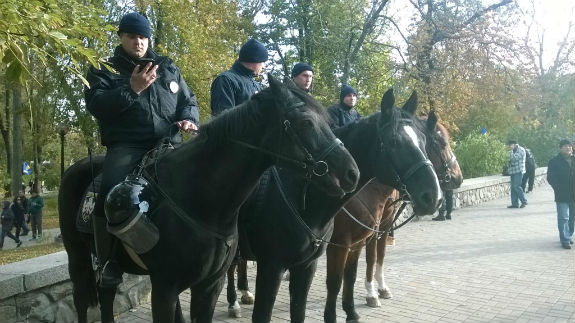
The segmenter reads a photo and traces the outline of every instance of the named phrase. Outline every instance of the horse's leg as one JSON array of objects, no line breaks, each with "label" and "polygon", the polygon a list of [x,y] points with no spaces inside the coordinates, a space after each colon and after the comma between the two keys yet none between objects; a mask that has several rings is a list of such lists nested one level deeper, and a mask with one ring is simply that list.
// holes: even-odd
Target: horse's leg
[{"label": "horse's leg", "polygon": [[153,322],[160,323],[166,323],[175,322],[177,308],[177,304],[179,300],[179,294],[174,285],[159,281],[150,276],[152,284],[152,291],[151,295],[152,307],[152,312]]},{"label": "horse's leg", "polygon": [[243,259],[238,260],[238,289],[242,294],[241,300],[242,304],[253,304],[255,299],[254,295],[253,295],[249,289],[247,275],[247,260]]},{"label": "horse's leg", "polygon": [[100,302],[101,322],[103,323],[114,322],[114,318],[113,305],[117,288],[115,287],[108,288],[98,287],[98,293]]},{"label": "horse's leg", "polygon": [[283,274],[285,270],[278,265],[266,262],[258,261],[256,280],[256,298],[254,304],[252,319],[252,322],[257,323],[265,323],[270,322],[273,308]]},{"label": "horse's leg", "polygon": [[374,274],[376,263],[377,244],[381,241],[385,242],[385,236],[380,239],[370,239],[365,248],[366,262],[366,275],[365,280],[366,298],[366,302],[369,307],[380,307],[381,305],[375,285]]},{"label": "horse's leg", "polygon": [[179,295],[176,304],[175,315],[174,322],[179,323],[185,323],[185,321],[182,310],[179,298]]},{"label": "horse's leg", "polygon": [[84,255],[76,254],[72,257],[72,250],[69,254],[69,259],[74,259],[69,262],[69,273],[73,286],[73,301],[78,317],[78,323],[87,323],[87,312],[89,307],[98,305],[97,286],[93,269],[92,268],[90,251],[86,249]]},{"label": "horse's leg", "polygon": [[348,254],[349,250],[344,248],[328,245],[326,252],[327,264],[327,276],[326,280],[327,288],[327,294],[326,303],[324,311],[324,322],[329,323],[335,323],[337,320],[336,315],[337,297],[341,288],[344,267]]},{"label": "horse's leg", "polygon": [[378,242],[377,245],[377,262],[375,274],[375,278],[378,284],[378,291],[379,297],[385,299],[389,299],[393,297],[392,293],[390,289],[385,282],[383,264],[384,266],[384,259],[386,251],[386,233]]},{"label": "horse's leg", "polygon": [[219,296],[224,285],[225,277],[220,278],[222,279],[218,279],[209,285],[203,286],[197,286],[191,289],[190,309],[191,323],[208,323],[212,322],[215,307]]},{"label": "horse's leg", "polygon": [[228,313],[229,317],[236,318],[241,318],[241,308],[237,300],[237,296],[235,284],[235,271],[237,266],[237,262],[235,260],[228,269],[227,274],[227,293],[228,309]]},{"label": "horse's leg", "polygon": [[317,258],[309,263],[290,268],[290,282],[289,286],[290,296],[290,318],[292,323],[303,323],[305,319],[307,299],[310,287],[314,277],[317,266]]},{"label": "horse's leg", "polygon": [[361,252],[361,248],[357,250],[350,251],[345,265],[344,271],[344,275],[342,297],[342,306],[347,315],[346,322],[349,323],[355,323],[359,322],[359,316],[355,310],[354,297],[354,286],[357,275],[358,260]]}]

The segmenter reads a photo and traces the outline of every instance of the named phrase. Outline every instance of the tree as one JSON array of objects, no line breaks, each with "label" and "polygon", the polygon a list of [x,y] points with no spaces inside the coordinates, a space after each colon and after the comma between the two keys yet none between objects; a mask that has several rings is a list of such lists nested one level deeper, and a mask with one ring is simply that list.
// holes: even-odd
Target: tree
[{"label": "tree", "polygon": [[99,33],[101,21],[99,17],[101,12],[92,7],[73,1],[50,0],[46,1],[19,1],[11,0],[0,2],[0,30],[4,31],[0,36],[0,58],[5,69],[5,79],[12,96],[12,152],[6,152],[12,157],[11,164],[12,194],[18,190],[21,182],[21,170],[22,116],[25,88],[26,79],[31,79],[36,81],[32,69],[31,57],[46,66],[50,64],[57,65],[61,63],[60,58],[66,56],[71,58],[71,65],[64,66],[72,73],[83,79],[82,72],[79,68],[79,61],[87,61],[98,66],[99,62],[96,54],[93,50],[86,48],[82,40],[83,35],[94,35]]}]

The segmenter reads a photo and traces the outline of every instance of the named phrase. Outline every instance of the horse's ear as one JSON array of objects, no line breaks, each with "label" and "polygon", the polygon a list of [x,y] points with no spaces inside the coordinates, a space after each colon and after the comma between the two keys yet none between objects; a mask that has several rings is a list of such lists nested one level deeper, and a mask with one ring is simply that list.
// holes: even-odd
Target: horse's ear
[{"label": "horse's ear", "polygon": [[387,91],[384,94],[381,101],[380,108],[383,113],[386,109],[393,108],[395,103],[395,99],[393,91],[393,88],[392,88]]},{"label": "horse's ear", "polygon": [[279,81],[275,79],[271,73],[269,73],[267,74],[268,78],[268,81],[273,93],[277,93],[276,94],[280,92],[282,87],[282,83]]},{"label": "horse's ear", "polygon": [[413,91],[411,95],[407,101],[405,103],[402,108],[402,109],[406,111],[412,115],[414,115],[418,105],[418,99],[417,92],[415,91]]},{"label": "horse's ear", "polygon": [[283,82],[283,84],[291,88],[295,88],[297,87],[291,78],[287,77],[284,77]]},{"label": "horse's ear", "polygon": [[433,110],[429,113],[427,121],[427,129],[430,131],[434,131],[436,127],[438,119],[436,115],[434,110]]}]

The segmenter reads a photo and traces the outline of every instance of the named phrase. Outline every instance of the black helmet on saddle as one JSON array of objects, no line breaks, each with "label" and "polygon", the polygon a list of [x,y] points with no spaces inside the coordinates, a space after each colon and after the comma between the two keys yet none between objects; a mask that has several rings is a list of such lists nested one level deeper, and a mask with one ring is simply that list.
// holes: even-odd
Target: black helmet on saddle
[{"label": "black helmet on saddle", "polygon": [[147,215],[151,203],[154,201],[155,197],[149,184],[144,178],[134,175],[128,175],[125,180],[112,188],[106,197],[105,206],[105,212],[108,223],[108,231],[116,236],[135,251],[136,253],[141,254],[146,252],[153,248],[159,239],[159,232],[157,228],[150,220]]}]

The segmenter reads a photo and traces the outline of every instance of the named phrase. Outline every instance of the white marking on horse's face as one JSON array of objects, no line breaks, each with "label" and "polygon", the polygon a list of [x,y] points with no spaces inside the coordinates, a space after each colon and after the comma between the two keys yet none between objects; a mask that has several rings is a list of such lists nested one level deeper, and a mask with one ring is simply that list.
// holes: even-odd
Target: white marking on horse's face
[{"label": "white marking on horse's face", "polygon": [[[423,156],[427,156],[426,155],[421,149],[420,142],[418,137],[415,131],[411,126],[405,125],[403,127],[404,130],[408,135],[414,144],[419,150],[422,154]],[[438,179],[436,177],[435,181],[435,185],[437,189],[437,193],[438,193],[436,197],[437,201],[441,196],[441,191]]]},{"label": "white marking on horse's face", "polygon": [[412,127],[413,126],[404,125],[403,127],[404,131],[408,134],[409,137],[412,141],[415,146],[421,151],[424,156],[425,154],[421,150],[420,146],[421,147],[419,139],[415,131]]}]

